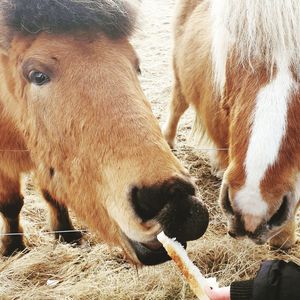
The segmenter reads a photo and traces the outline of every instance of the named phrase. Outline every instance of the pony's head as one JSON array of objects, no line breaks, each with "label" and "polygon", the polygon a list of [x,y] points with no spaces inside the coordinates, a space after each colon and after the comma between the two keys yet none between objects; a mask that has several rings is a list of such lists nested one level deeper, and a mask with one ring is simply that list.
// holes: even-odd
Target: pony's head
[{"label": "pony's head", "polygon": [[[221,203],[229,221],[229,233],[234,237],[246,235],[260,245],[292,225],[300,197],[300,124],[298,120],[300,112],[299,70],[300,62],[300,51],[299,20],[300,10],[298,1],[243,1],[239,2],[228,0],[221,3],[212,0],[213,30],[213,57],[217,87],[222,95],[227,114],[229,130],[228,144],[229,148],[228,167],[224,176],[221,193]],[[287,240],[284,246],[289,247],[291,242]]]},{"label": "pony's head", "polygon": [[109,0],[59,0],[55,1],[37,0],[7,0],[0,3],[1,26],[0,31],[0,101],[22,135],[33,160],[41,189],[47,191],[51,196],[74,210],[104,241],[121,246],[135,263],[156,264],[169,258],[155,237],[162,230],[183,243],[199,237],[205,232],[208,222],[208,213],[201,201],[195,197],[195,189],[186,171],[175,158],[164,139],[157,122],[143,93],[138,80],[139,62],[137,55],[129,41],[129,37],[134,28],[135,18],[135,9],[129,1]]}]

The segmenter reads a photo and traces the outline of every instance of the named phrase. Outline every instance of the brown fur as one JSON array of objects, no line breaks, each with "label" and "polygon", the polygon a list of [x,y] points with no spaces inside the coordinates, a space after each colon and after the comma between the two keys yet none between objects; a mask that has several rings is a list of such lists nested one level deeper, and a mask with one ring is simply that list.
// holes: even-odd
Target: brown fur
[{"label": "brown fur", "polygon": [[[217,151],[217,163],[221,170],[226,170],[223,187],[226,191],[230,184],[230,199],[234,198],[235,193],[243,187],[246,177],[244,166],[251,128],[251,116],[254,108],[256,97],[259,91],[270,79],[267,68],[263,63],[252,62],[253,69],[249,69],[237,64],[233,52],[227,62],[226,79],[226,86],[222,96],[215,92],[212,64],[211,51],[212,36],[210,20],[208,9],[209,1],[192,0],[188,1],[179,1],[175,30],[174,66],[175,78],[170,116],[165,132],[165,136],[170,146],[173,146],[178,122],[181,116],[190,104],[197,111],[197,122],[202,135],[206,135],[213,143],[216,148],[229,148],[229,151]],[[300,157],[299,140],[300,125],[295,116],[300,114],[299,93],[296,91],[292,104],[289,109],[287,134],[276,165],[269,169],[260,187],[269,207],[268,218],[275,214],[281,204],[277,201],[286,193],[293,189],[295,184],[295,175],[299,168]],[[280,241],[285,240],[285,244],[288,248],[294,241],[294,225],[290,222],[277,239],[270,241],[277,246],[281,246]],[[256,220],[245,216],[245,229],[253,233],[257,227]],[[277,74],[275,69],[273,75]],[[224,190],[221,194],[225,195]]]}]

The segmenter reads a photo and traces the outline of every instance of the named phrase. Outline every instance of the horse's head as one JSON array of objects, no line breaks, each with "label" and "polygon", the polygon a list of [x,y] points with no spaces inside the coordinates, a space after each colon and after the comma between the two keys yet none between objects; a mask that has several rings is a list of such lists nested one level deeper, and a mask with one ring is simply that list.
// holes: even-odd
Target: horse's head
[{"label": "horse's head", "polygon": [[[242,87],[237,96],[228,101],[230,108],[229,120],[230,124],[229,143],[229,165],[225,173],[221,193],[221,204],[229,220],[229,234],[235,237],[246,235],[259,244],[263,243],[293,225],[296,210],[300,197],[300,125],[298,119],[300,111],[300,96],[296,79],[292,71],[284,65],[278,64],[270,81],[265,70],[257,68],[258,72],[236,75],[241,77],[233,85],[241,85]],[[286,241],[280,241],[284,247],[289,247],[292,242],[288,236]]]},{"label": "horse's head", "polygon": [[38,180],[42,189],[46,189],[52,196],[66,204],[106,241],[121,246],[135,263],[156,264],[167,260],[167,256],[155,237],[161,230],[183,242],[199,238],[206,230],[208,222],[208,211],[195,196],[195,189],[185,170],[171,152],[161,133],[159,126],[143,93],[138,80],[139,60],[128,39],[133,26],[133,9],[127,2],[115,1],[90,1],[66,0],[52,1],[11,0],[2,2],[1,7],[3,27],[0,70],[1,84],[1,100],[22,134],[36,166]]}]

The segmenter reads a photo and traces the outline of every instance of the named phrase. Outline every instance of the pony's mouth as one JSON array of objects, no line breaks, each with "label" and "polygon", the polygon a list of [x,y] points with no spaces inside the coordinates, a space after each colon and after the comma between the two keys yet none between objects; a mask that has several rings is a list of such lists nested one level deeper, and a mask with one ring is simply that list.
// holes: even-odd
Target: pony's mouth
[{"label": "pony's mouth", "polygon": [[[128,238],[128,240],[136,255],[140,262],[144,265],[157,265],[165,262],[169,260],[170,260],[170,258],[160,242],[156,239],[146,243],[142,243],[135,241],[132,240]],[[181,242],[181,243],[185,249],[187,245],[186,242]]]}]

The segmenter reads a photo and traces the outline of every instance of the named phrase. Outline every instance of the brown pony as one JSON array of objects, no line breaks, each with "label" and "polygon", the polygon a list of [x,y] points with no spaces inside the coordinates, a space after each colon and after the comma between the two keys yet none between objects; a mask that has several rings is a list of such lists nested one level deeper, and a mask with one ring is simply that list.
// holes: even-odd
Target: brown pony
[{"label": "brown pony", "polygon": [[179,2],[175,31],[174,67],[175,73],[175,83],[170,118],[165,132],[165,136],[169,144],[173,146],[178,120],[191,103],[197,112],[196,131],[203,141],[209,141],[209,147],[222,150],[214,152],[213,166],[224,172],[220,201],[229,223],[229,234],[235,237],[247,236],[260,245],[269,239],[272,246],[288,248],[295,242],[295,215],[300,197],[300,104],[299,100],[300,52],[300,1],[245,0],[241,1],[229,0],[187,0]]},{"label": "brown pony", "polygon": [[[2,241],[2,254],[7,255],[25,248],[19,221],[19,214],[23,204],[19,181],[21,173],[34,170],[39,185],[50,210],[52,230],[57,231],[74,230],[68,215],[68,206],[106,242],[123,248],[131,261],[137,264],[156,264],[167,260],[168,256],[155,237],[161,230],[183,242],[199,238],[206,230],[208,222],[208,211],[195,196],[195,189],[186,171],[173,155],[163,137],[158,124],[142,91],[138,80],[139,60],[128,39],[134,28],[136,8],[133,2],[114,0],[56,0],[7,0],[0,3],[0,133],[0,211],[3,217],[5,236]],[[65,233],[59,235],[67,242],[73,242],[81,238],[80,231],[73,234]]]}]

